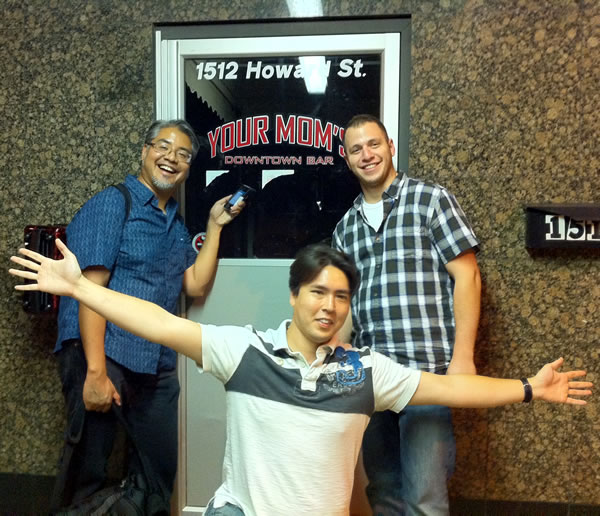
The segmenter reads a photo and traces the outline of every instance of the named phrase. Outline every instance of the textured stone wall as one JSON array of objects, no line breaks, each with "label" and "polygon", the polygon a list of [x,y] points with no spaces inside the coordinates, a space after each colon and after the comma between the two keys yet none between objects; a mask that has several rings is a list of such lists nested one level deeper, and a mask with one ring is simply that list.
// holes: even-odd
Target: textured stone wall
[{"label": "textured stone wall", "polygon": [[[597,379],[600,332],[597,307],[600,300],[599,256],[589,253],[528,253],[524,246],[523,204],[533,202],[597,201],[600,128],[600,4],[594,0],[506,0],[372,1],[323,0],[325,16],[412,14],[412,49],[410,174],[446,185],[458,198],[483,243],[479,259],[484,281],[482,313],[477,359],[482,374],[517,377],[535,372],[541,364],[564,354],[568,368],[587,367],[591,380]],[[1,118],[0,249],[5,261],[19,245],[25,225],[67,222],[81,204],[95,192],[137,170],[142,132],[152,119],[152,22],[279,18],[289,16],[285,1],[131,1],[3,0],[0,21]],[[595,399],[586,408],[538,404],[489,410],[455,412],[458,443],[457,471],[451,485],[452,495],[462,497],[600,504],[599,423]],[[13,288],[14,282],[4,271],[1,284],[0,369],[0,473],[54,474],[63,424],[62,399],[51,351],[56,330],[53,321],[25,316]]]}]

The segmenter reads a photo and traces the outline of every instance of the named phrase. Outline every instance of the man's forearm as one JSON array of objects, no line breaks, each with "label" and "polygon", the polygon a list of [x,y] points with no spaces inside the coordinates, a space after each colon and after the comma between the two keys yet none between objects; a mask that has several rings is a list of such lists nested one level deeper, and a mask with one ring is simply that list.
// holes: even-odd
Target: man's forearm
[{"label": "man's forearm", "polygon": [[[84,305],[79,305],[79,326],[82,343],[87,362],[88,372],[98,376],[106,375],[106,364],[104,347],[104,343],[106,327],[106,320],[95,312]],[[83,271],[82,275],[92,282],[105,287],[108,284],[111,274],[109,270],[103,267],[90,267]]]},{"label": "man's forearm", "polygon": [[81,339],[89,373],[96,375],[106,375],[106,362],[104,346],[104,342],[106,326],[106,320],[95,312],[84,305],[80,304],[79,311],[79,323]]},{"label": "man's forearm", "polygon": [[481,281],[479,269],[473,252],[469,251],[447,264],[447,268],[454,280],[453,304],[455,323],[455,337],[453,355],[448,372],[449,374],[466,373],[472,374],[476,372],[474,362],[474,352],[480,313]]},{"label": "man's forearm", "polygon": [[200,364],[202,360],[201,351],[201,328],[199,324],[176,316],[153,303],[105,288],[92,282],[81,275],[73,286],[72,290],[69,295],[99,314],[107,320],[127,331],[148,340],[171,348],[192,358]]},{"label": "man's forearm", "polygon": [[436,375],[431,373],[423,372],[421,376],[421,382],[410,404],[421,405],[437,404],[457,408],[481,408],[494,407],[523,401],[524,395],[523,383],[519,380],[493,378],[468,374]]},{"label": "man's forearm", "polygon": [[515,379],[500,379],[466,374],[440,375],[425,372],[421,373],[420,381],[410,405],[423,405],[436,404],[459,408],[485,408],[538,399],[555,403],[586,404],[579,396],[590,396],[592,383],[579,380],[586,374],[583,370],[560,372],[564,360],[560,358],[545,365],[532,377],[525,382]]},{"label": "man's forearm", "polygon": [[83,276],[74,284],[72,297],[103,318],[110,321],[128,331],[149,340],[154,340],[161,334],[160,327],[160,321],[164,313],[169,313],[152,303],[101,287]]},{"label": "man's forearm", "polygon": [[474,349],[479,321],[480,311],[480,284],[479,275],[466,279],[455,282],[454,295],[455,339],[453,356],[462,361],[473,361]]},{"label": "man's forearm", "polygon": [[192,267],[186,271],[184,278],[184,289],[187,295],[194,297],[201,297],[205,296],[216,272],[221,231],[223,227],[209,220],[206,237],[201,249]]}]

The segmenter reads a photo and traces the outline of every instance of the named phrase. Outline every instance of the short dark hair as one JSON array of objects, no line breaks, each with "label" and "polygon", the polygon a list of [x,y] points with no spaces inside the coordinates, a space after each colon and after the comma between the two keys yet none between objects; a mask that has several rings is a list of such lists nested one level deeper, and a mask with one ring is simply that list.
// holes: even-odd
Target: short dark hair
[{"label": "short dark hair", "polygon": [[152,143],[162,129],[174,127],[189,137],[192,144],[192,159],[195,158],[199,150],[199,141],[193,129],[187,121],[180,119],[174,119],[172,120],[157,120],[152,123],[146,132],[144,139],[144,144],[148,144]]},{"label": "short dark hair", "polygon": [[352,128],[359,127],[367,123],[375,123],[383,132],[387,141],[389,138],[386,128],[379,118],[373,115],[369,114],[359,114],[352,117],[347,123],[345,127],[343,143],[344,147],[344,150],[346,150],[346,133],[348,129]]},{"label": "short dark hair", "polygon": [[295,259],[290,268],[289,283],[290,292],[294,295],[298,295],[299,290],[302,285],[308,283],[318,276],[325,267],[330,265],[339,269],[346,275],[348,282],[351,294],[356,290],[359,280],[358,272],[353,262],[346,254],[334,249],[323,243],[318,243],[306,246],[297,253]]}]

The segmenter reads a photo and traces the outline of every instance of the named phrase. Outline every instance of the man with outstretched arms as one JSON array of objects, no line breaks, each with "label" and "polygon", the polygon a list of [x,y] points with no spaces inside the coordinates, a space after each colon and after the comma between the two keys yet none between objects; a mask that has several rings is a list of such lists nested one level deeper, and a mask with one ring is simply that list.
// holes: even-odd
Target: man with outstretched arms
[{"label": "man with outstretched arms", "polygon": [[82,275],[75,257],[62,242],[56,241],[64,260],[52,260],[27,249],[19,250],[27,259],[15,256],[10,259],[26,269],[10,269],[11,274],[30,280],[31,284],[17,285],[16,290],[38,290],[72,297],[120,327],[144,338],[150,338],[192,358],[198,365],[224,383],[227,395],[227,435],[222,484],[209,505],[206,515],[286,516],[300,514],[348,516],[354,469],[367,423],[374,411],[389,410],[400,411],[407,405],[441,404],[456,407],[489,407],[538,399],[560,403],[585,404],[583,400],[573,397],[590,395],[591,383],[573,379],[585,375],[583,371],[559,372],[562,359],[546,365],[532,378],[519,380],[498,379],[472,375],[438,375],[407,368],[366,347],[359,349],[338,340],[337,334],[346,319],[358,278],[352,261],[342,253],[320,243],[300,250],[290,269],[290,302],[293,309],[292,319],[264,332],[247,327],[205,325],[175,316],[152,303],[106,289],[88,280]]}]

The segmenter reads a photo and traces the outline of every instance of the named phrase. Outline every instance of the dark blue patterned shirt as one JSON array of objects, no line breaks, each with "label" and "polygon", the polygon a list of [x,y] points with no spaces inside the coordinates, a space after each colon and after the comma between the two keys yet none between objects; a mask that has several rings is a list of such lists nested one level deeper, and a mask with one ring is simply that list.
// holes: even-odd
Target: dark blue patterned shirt
[{"label": "dark blue patterned shirt", "polygon": [[478,242],[463,212],[452,194],[441,186],[409,178],[399,173],[383,195],[383,221],[377,232],[365,221],[362,211],[362,194],[358,198],[334,230],[332,245],[350,256],[356,264],[360,274],[360,284],[352,300],[353,325],[356,332],[355,347],[368,346],[393,358],[398,362],[413,368],[439,373],[445,372],[451,358],[454,344],[455,326],[453,307],[453,281],[446,269],[446,264],[468,249],[477,249]]},{"label": "dark blue patterned shirt", "polygon": [[[176,310],[185,270],[194,263],[196,256],[190,237],[181,217],[177,212],[177,202],[171,198],[166,205],[166,214],[159,209],[157,197],[135,177],[130,175],[124,180],[132,199],[130,213],[126,220],[124,195],[115,188],[107,188],[90,199],[76,214],[67,228],[67,244],[76,256],[82,270],[92,266],[102,266],[111,271],[108,288],[153,302],[172,313]],[[176,352],[131,334],[107,322],[105,341],[105,354],[131,371],[154,374],[160,369],[173,369],[176,364]],[[61,298],[58,319],[59,333],[55,351],[59,351],[66,340],[80,338],[78,319],[78,303],[70,298]]]}]

